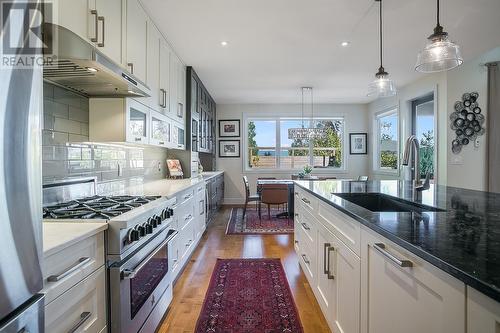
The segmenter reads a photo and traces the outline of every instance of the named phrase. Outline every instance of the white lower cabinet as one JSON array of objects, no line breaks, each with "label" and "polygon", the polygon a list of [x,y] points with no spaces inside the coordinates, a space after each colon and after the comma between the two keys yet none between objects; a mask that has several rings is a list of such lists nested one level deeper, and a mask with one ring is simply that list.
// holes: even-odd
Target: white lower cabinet
[{"label": "white lower cabinet", "polygon": [[500,333],[500,303],[488,297],[476,290],[470,287],[467,287],[467,333]]},{"label": "white lower cabinet", "polygon": [[317,299],[329,325],[332,331],[342,333],[359,332],[360,326],[360,258],[355,254],[331,232],[319,222],[317,227],[318,239],[316,250],[316,256],[318,259],[316,284],[314,290]]},{"label": "white lower cabinet", "polygon": [[106,327],[106,298],[105,275],[105,267],[103,266],[71,288],[62,295],[47,305],[45,309],[45,331],[53,333],[80,332],[100,332]]},{"label": "white lower cabinet", "polygon": [[362,300],[361,319],[363,333],[461,333],[465,332],[465,284],[448,274],[398,246],[372,231],[362,229],[362,250],[361,254],[362,262]]}]

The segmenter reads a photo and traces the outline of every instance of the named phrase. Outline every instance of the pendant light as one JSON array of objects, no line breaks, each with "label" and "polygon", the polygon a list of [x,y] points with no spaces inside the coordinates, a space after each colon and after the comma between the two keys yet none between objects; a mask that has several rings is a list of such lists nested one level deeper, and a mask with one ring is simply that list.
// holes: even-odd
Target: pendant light
[{"label": "pendant light", "polygon": [[459,66],[464,62],[458,45],[449,40],[448,33],[444,31],[439,21],[440,11],[439,0],[437,0],[437,24],[432,35],[428,36],[428,42],[424,49],[418,54],[415,70],[419,72],[428,73],[443,71],[449,70]]},{"label": "pendant light", "polygon": [[394,82],[389,78],[389,74],[385,70],[383,66],[383,44],[382,21],[382,0],[374,0],[380,2],[379,12],[380,34],[380,66],[377,73],[375,74],[376,78],[373,82],[369,84],[367,96],[372,97],[388,97],[396,95],[396,88]]},{"label": "pendant light", "polygon": [[[326,133],[324,129],[314,127],[314,116],[313,93],[313,87],[301,87],[302,96],[301,111],[302,122],[301,127],[297,128],[288,128],[288,138],[293,139],[304,140],[309,139],[313,140],[322,138]],[[304,127],[304,110],[306,106],[305,99],[305,95],[309,95],[310,97],[311,122],[309,127]]]}]

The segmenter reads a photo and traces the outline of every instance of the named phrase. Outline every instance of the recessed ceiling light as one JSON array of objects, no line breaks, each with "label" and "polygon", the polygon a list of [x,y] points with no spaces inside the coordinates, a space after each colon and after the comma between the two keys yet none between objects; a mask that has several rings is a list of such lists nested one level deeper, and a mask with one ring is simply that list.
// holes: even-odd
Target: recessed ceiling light
[{"label": "recessed ceiling light", "polygon": [[228,45],[228,42],[226,41],[221,41],[220,45],[221,43],[221,47],[222,45],[224,47]]},{"label": "recessed ceiling light", "polygon": [[342,43],[341,41],[341,46],[344,47],[346,47],[350,45],[350,42],[348,41],[343,41]]}]

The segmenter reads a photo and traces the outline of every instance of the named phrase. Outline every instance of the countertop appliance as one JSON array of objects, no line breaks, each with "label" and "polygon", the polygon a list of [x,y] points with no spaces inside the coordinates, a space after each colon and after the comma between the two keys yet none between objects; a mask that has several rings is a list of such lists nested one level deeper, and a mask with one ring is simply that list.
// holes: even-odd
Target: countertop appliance
[{"label": "countertop appliance", "polygon": [[47,22],[43,24],[43,41],[52,51],[56,57],[50,62],[45,63],[43,71],[44,79],[48,81],[89,97],[148,97],[151,93],[149,87],[101,52],[97,48],[86,41],[73,32],[61,26]]},{"label": "countertop appliance", "polygon": [[44,203],[43,214],[45,222],[72,222],[76,223],[95,222],[108,222],[106,254],[108,270],[110,310],[109,326],[112,332],[129,333],[154,331],[160,322],[169,305],[172,298],[171,271],[172,263],[169,256],[171,244],[177,235],[175,209],[177,200],[158,196],[139,196],[121,195],[103,196],[95,195],[95,178],[85,178],[44,185]]},{"label": "countertop appliance", "polygon": [[[40,261],[42,256],[41,141],[41,127],[43,98],[42,69],[36,65],[30,68],[4,67],[0,69],[0,231],[2,238],[0,249],[0,333],[23,332],[44,332],[44,302],[42,293],[43,281]],[[27,6],[40,5],[40,2],[13,1],[17,11],[29,12]],[[11,38],[24,30],[11,28]],[[23,54],[25,47],[20,47],[15,55]],[[3,24],[15,24],[11,21]],[[4,25],[1,29],[8,29]]]}]

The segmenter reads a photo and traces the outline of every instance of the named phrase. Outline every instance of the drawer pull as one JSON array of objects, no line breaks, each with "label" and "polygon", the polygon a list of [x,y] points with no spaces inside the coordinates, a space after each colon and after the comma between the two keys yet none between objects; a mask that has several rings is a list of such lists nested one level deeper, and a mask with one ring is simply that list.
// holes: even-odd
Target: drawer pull
[{"label": "drawer pull", "polygon": [[73,333],[77,331],[91,316],[92,315],[91,312],[85,312],[81,313],[79,321],[67,332],[69,333]]},{"label": "drawer pull", "polygon": [[100,47],[104,47],[105,45],[105,18],[103,16],[99,16],[97,20],[102,22],[102,42],[97,44],[99,48]]},{"label": "drawer pull", "polygon": [[304,262],[308,265],[310,265],[310,262],[305,254],[302,254],[302,258]]},{"label": "drawer pull", "polygon": [[309,205],[311,203],[308,199],[304,198],[300,199],[305,203]]},{"label": "drawer pull", "polygon": [[328,259],[327,257],[328,266],[327,275],[328,279],[332,279],[332,280],[336,277],[330,271],[330,261],[331,261],[330,257],[330,253],[335,251],[335,248],[332,246],[331,245],[328,249]]},{"label": "drawer pull", "polygon": [[47,278],[48,283],[49,282],[56,282],[61,280],[74,272],[84,266],[91,261],[91,257],[83,257],[79,259],[78,259],[77,263],[76,263],[63,272],[57,275],[52,275]]},{"label": "drawer pull", "polygon": [[309,231],[310,229],[310,227],[304,222],[300,224],[302,225],[302,226],[305,230]]},{"label": "drawer pull", "polygon": [[191,219],[192,217],[192,215],[190,214],[186,216],[184,220],[187,221]]},{"label": "drawer pull", "polygon": [[385,244],[381,243],[374,243],[374,248],[387,258],[392,261],[396,264],[401,267],[413,267],[413,263],[411,261],[404,259],[400,259],[395,256],[387,251],[386,248]]},{"label": "drawer pull", "polygon": [[184,200],[187,200],[191,198],[192,196],[192,194],[188,194],[184,196]]},{"label": "drawer pull", "polygon": [[142,141],[142,138],[140,137],[135,137],[135,141],[137,142]]},{"label": "drawer pull", "polygon": [[96,42],[98,41],[98,14],[97,10],[91,10],[90,13],[95,16],[94,25],[95,30],[95,34],[94,37],[91,37],[90,40],[95,43]]},{"label": "drawer pull", "polygon": [[324,274],[329,274],[329,251],[328,251],[331,245],[330,243],[325,243],[324,246]]},{"label": "drawer pull", "polygon": [[296,217],[299,217],[299,214],[298,213],[294,213],[295,218]]},{"label": "drawer pull", "polygon": [[164,141],[160,141],[159,143],[160,145],[164,145],[166,143]]}]

